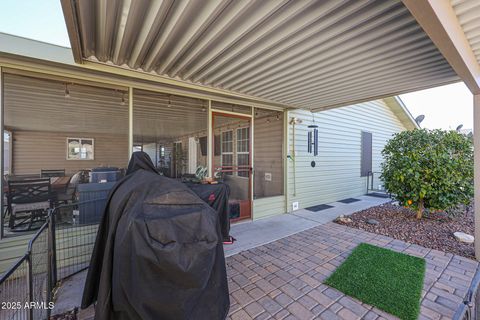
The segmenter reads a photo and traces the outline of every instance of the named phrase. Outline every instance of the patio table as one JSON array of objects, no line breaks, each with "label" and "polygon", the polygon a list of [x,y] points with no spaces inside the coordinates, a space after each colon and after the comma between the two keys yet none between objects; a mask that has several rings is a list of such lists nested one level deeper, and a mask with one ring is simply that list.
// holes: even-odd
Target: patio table
[{"label": "patio table", "polygon": [[51,187],[53,192],[58,193],[64,192],[70,181],[71,177],[69,176],[63,176],[61,177],[52,177],[50,181],[51,181]]},{"label": "patio table", "polygon": [[[64,176],[60,177],[54,177],[50,178],[52,191],[56,193],[64,191],[68,185],[70,181],[71,177],[69,176]],[[8,185],[6,182],[3,187],[3,189],[4,193],[8,193]],[[36,180],[39,177],[35,177]]]}]

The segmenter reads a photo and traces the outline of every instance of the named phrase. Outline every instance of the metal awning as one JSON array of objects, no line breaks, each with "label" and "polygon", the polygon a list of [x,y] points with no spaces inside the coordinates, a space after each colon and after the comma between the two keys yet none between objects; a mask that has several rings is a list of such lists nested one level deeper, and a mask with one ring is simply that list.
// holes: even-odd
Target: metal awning
[{"label": "metal awning", "polygon": [[476,0],[452,0],[451,3],[461,26],[476,58],[478,63],[480,64],[480,1]]},{"label": "metal awning", "polygon": [[400,0],[315,0],[311,1],[263,0],[153,0],[149,1],[81,0],[61,0],[68,28],[75,60],[80,63],[98,63],[170,78],[259,98],[288,106],[318,110],[360,102],[459,81],[455,72]]}]

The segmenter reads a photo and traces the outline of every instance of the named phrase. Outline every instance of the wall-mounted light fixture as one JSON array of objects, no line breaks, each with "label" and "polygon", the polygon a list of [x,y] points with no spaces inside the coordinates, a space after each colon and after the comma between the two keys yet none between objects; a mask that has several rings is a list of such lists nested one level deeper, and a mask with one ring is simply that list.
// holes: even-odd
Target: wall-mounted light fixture
[{"label": "wall-mounted light fixture", "polygon": [[65,90],[64,92],[65,98],[70,98],[70,93],[68,88],[68,84],[66,82],[65,85]]}]

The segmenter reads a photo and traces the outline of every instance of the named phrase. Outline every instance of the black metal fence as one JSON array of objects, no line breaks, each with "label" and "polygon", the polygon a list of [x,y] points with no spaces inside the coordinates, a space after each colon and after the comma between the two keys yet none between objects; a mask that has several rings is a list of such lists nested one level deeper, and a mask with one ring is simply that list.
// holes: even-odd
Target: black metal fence
[{"label": "black metal fence", "polygon": [[66,278],[83,270],[88,267],[95,240],[99,222],[105,205],[106,198],[85,201],[72,204],[64,205],[55,208],[52,215],[52,226],[54,227],[55,247],[53,251],[55,256],[56,279],[60,280]]},{"label": "black metal fence", "polygon": [[0,314],[0,319],[17,319],[19,320],[28,319],[29,317],[23,303],[28,302],[30,294],[28,285],[29,281],[28,277],[30,266],[28,255],[25,255],[8,271],[3,276],[0,283],[0,303],[2,303]]},{"label": "black metal fence", "polygon": [[472,282],[466,295],[463,303],[459,307],[454,315],[453,320],[480,320],[480,295],[478,294],[478,290],[480,283],[480,273],[477,269],[477,272]]},{"label": "black metal fence", "polygon": [[50,210],[46,221],[30,241],[26,252],[0,279],[0,320],[10,320],[23,319],[32,320],[49,318],[53,304],[51,304],[53,289],[59,281],[83,270],[88,267],[94,244],[98,227],[106,202],[106,198],[101,198],[70,204],[62,205]]},{"label": "black metal fence", "polygon": [[49,221],[47,221],[29,242],[27,251],[24,256],[19,259],[15,265],[0,278],[0,303],[2,303],[0,314],[0,319],[45,319],[49,317],[52,305],[50,305],[53,286],[52,275],[52,261],[49,254],[49,243],[51,240],[49,230]]}]

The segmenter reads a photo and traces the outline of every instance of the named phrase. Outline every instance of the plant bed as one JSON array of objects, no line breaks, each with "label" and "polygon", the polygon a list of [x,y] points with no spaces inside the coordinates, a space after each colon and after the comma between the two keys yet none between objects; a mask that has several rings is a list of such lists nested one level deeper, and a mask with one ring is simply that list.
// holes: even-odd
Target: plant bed
[{"label": "plant bed", "polygon": [[420,309],[420,301],[425,271],[425,260],[420,258],[363,243],[356,247],[343,264],[326,280],[325,284],[333,287],[344,293],[385,311],[402,319],[417,320]]},{"label": "plant bed", "polygon": [[[336,222],[344,225],[374,233],[380,234],[411,243],[417,244],[421,246],[446,252],[474,259],[474,245],[460,242],[454,238],[453,233],[458,231],[473,235],[474,233],[474,216],[472,207],[467,207],[464,213],[452,218],[437,214],[433,214],[419,220],[415,218],[416,212],[410,209],[389,203],[357,212],[347,217],[353,221],[348,223]],[[376,226],[366,222],[370,219],[374,219],[379,222]]]}]

